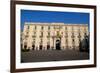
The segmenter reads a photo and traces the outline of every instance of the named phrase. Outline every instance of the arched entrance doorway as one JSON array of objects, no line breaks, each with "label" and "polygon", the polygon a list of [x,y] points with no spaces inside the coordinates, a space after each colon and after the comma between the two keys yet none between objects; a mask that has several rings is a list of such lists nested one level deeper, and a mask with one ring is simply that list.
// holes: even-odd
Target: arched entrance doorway
[{"label": "arched entrance doorway", "polygon": [[33,43],[32,48],[33,51],[35,49],[35,45]]},{"label": "arched entrance doorway", "polygon": [[62,40],[58,39],[56,41],[56,50],[60,50],[61,48],[61,41]]},{"label": "arched entrance doorway", "polygon": [[47,50],[51,49],[50,48],[50,45],[47,45]]}]

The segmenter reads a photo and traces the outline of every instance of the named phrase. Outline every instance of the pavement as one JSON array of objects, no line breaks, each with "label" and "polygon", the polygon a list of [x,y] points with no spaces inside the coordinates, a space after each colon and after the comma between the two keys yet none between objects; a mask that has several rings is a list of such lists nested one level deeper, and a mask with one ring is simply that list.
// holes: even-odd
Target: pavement
[{"label": "pavement", "polygon": [[84,60],[89,59],[89,53],[85,52],[81,52],[74,50],[32,50],[28,52],[21,52],[21,61],[22,63],[31,62],[42,62],[55,61],[66,61],[71,60],[69,61],[74,60]]}]

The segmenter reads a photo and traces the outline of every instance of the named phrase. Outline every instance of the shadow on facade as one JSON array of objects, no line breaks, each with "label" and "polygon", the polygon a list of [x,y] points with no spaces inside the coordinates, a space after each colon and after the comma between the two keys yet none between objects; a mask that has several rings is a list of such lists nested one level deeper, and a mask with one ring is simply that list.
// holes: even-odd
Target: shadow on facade
[{"label": "shadow on facade", "polygon": [[80,40],[79,47],[79,51],[82,52],[88,52],[89,54],[89,36],[85,36],[85,37],[81,42]]}]

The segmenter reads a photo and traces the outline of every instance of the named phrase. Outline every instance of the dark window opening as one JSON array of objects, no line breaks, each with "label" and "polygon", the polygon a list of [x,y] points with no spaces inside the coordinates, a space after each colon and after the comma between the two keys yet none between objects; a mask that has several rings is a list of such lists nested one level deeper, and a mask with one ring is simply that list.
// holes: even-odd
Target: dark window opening
[{"label": "dark window opening", "polygon": [[27,45],[24,45],[24,49],[27,49]]},{"label": "dark window opening", "polygon": [[43,46],[41,44],[39,47],[41,51],[43,47]]},{"label": "dark window opening", "polygon": [[32,48],[33,51],[35,49],[35,45],[33,43]]},{"label": "dark window opening", "polygon": [[50,45],[47,45],[47,49],[50,49]]},{"label": "dark window opening", "polygon": [[35,27],[35,31],[37,29],[36,25]]},{"label": "dark window opening", "polygon": [[48,26],[48,30],[50,30],[50,26]]},{"label": "dark window opening", "polygon": [[29,26],[26,28],[29,29]]},{"label": "dark window opening", "polygon": [[43,30],[44,28],[42,25],[41,29]]}]

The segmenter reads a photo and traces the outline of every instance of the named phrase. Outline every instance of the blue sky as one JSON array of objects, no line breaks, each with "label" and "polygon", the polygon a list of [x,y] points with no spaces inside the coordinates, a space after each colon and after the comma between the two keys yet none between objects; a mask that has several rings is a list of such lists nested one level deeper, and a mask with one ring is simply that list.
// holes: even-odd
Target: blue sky
[{"label": "blue sky", "polygon": [[44,22],[49,23],[55,22],[60,23],[65,23],[80,24],[88,24],[89,26],[89,13],[82,13],[76,12],[78,13],[74,12],[63,12],[49,11],[44,11],[30,10],[21,10],[21,29],[23,30],[24,23],[27,22],[39,22],[43,23],[41,22],[46,23]]}]

